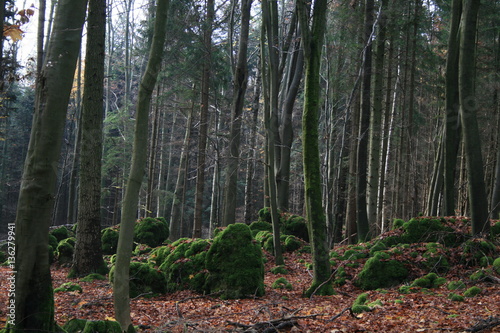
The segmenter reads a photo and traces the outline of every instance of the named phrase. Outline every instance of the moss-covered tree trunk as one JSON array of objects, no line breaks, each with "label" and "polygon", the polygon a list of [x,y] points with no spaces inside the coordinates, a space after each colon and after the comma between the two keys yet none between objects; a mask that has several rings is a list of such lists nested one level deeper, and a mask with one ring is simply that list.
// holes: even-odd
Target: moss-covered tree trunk
[{"label": "moss-covered tree trunk", "polygon": [[231,119],[231,125],[229,137],[229,145],[227,163],[225,174],[226,180],[224,188],[224,201],[223,206],[222,227],[236,222],[236,215],[237,186],[238,176],[240,146],[242,115],[248,80],[248,72],[247,55],[251,13],[250,14],[252,0],[241,0],[241,23],[238,53],[235,71],[233,77],[233,95]]},{"label": "moss-covered tree trunk", "polygon": [[459,56],[459,46],[460,40],[459,31],[462,9],[462,0],[452,0],[452,14],[446,64],[445,87],[445,125],[443,153],[443,175],[444,179],[443,200],[443,213],[447,216],[451,216],[455,214],[455,175],[458,151],[460,144],[460,127],[459,104],[458,78],[459,70],[458,66]]},{"label": "moss-covered tree trunk", "polygon": [[488,203],[485,186],[480,134],[476,115],[477,107],[475,92],[476,35],[478,15],[480,0],[463,0],[462,15],[460,25],[459,76],[460,113],[463,130],[463,136],[465,149],[468,186],[469,201],[472,223],[472,232],[474,235],[489,232],[490,226],[489,220]]},{"label": "moss-covered tree trunk", "polygon": [[93,272],[103,273],[106,269],[102,256],[101,241],[101,219],[100,215],[101,185],[101,172],[103,112],[105,41],[106,11],[106,0],[89,0],[88,16],[87,41],[85,61],[84,94],[83,102],[80,162],[80,179],[78,209],[78,231],[76,237],[75,251],[73,267],[74,273],[78,275],[86,275]]},{"label": "moss-covered tree trunk", "polygon": [[[302,35],[305,64],[305,80],[304,103],[302,126],[303,154],[305,197],[306,212],[313,258],[313,283],[305,293],[308,297],[314,294],[323,295],[329,295],[333,293],[333,287],[329,281],[330,275],[330,267],[327,243],[326,220],[322,203],[322,199],[319,145],[318,140],[318,123],[321,100],[320,70],[322,49],[326,24],[327,0],[316,0],[313,7],[309,8],[310,3],[305,0],[297,0],[297,6]],[[309,23],[309,12],[312,12],[311,27]]]},{"label": "moss-covered tree trunk", "polygon": [[157,1],[154,31],[147,66],[140,84],[136,117],[132,163],[122,207],[121,223],[116,261],[113,292],[115,316],[123,331],[133,330],[130,312],[129,285],[129,268],[133,242],[133,235],[137,209],[139,192],[145,171],[147,156],[148,126],[148,117],[152,93],[156,83],[161,64],[166,36],[166,26],[169,0]]},{"label": "moss-covered tree trunk", "polygon": [[13,332],[56,332],[54,316],[54,302],[48,252],[48,236],[54,207],[59,160],[68,103],[81,43],[82,29],[86,12],[87,0],[60,0],[58,4],[53,33],[48,48],[47,56],[38,82],[35,109],[29,146],[24,167],[16,218],[16,254],[15,269],[16,273],[15,304],[15,325],[7,330]]}]

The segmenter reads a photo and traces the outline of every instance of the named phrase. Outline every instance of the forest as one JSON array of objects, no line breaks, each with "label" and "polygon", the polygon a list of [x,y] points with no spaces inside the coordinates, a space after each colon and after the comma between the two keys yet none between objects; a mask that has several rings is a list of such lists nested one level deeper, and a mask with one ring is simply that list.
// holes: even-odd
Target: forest
[{"label": "forest", "polygon": [[[282,300],[281,319],[231,318],[225,323],[237,331],[275,332],[303,328],[308,330],[366,331],[353,324],[347,327],[327,326],[343,315],[362,321],[396,299],[421,290],[445,289],[456,312],[479,292],[469,290],[481,283],[483,304],[489,303],[490,317],[475,308],[476,317],[446,326],[449,331],[475,329],[474,319],[482,318],[486,330],[499,325],[498,288],[500,269],[500,9],[499,0],[279,0],[182,0],[40,0],[34,4],[18,0],[0,0],[0,19],[4,22],[0,58],[0,242],[5,308],[0,308],[4,332],[105,332],[166,331],[219,331],[221,323],[200,324],[197,330],[182,315],[178,302],[209,302],[195,307],[221,307],[220,300],[275,297],[274,306]],[[73,322],[56,308],[69,307],[57,287],[88,278],[94,294],[101,277],[108,280],[105,299],[105,321],[93,328],[83,319],[97,319],[91,313]],[[167,296],[175,300],[170,320],[176,315],[185,327],[137,324],[137,300]],[[296,294],[277,295],[275,290],[299,293],[305,302],[334,296],[338,305],[320,327],[317,313],[309,309],[306,315],[292,309]],[[371,299],[381,295],[360,292],[394,287],[385,301]],[[96,300],[79,298],[79,308],[92,307]],[[76,296],[83,291],[75,285],[60,287]],[[471,274],[464,285],[449,285],[465,279],[465,270]],[[456,313],[448,309],[439,310],[450,318]],[[386,325],[382,331],[405,330]],[[311,303],[313,309],[330,307]]]}]

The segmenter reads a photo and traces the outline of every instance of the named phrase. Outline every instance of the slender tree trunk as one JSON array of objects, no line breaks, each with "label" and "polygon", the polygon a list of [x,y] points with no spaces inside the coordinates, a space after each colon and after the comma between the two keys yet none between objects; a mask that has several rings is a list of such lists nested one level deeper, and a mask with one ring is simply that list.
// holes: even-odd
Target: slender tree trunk
[{"label": "slender tree trunk", "polygon": [[[311,9],[305,0],[298,0],[297,6],[302,37],[306,70],[302,127],[303,156],[306,212],[313,258],[313,280],[311,285],[305,293],[308,297],[315,294],[322,295],[329,295],[333,293],[333,287],[329,280],[331,275],[327,243],[326,220],[322,203],[319,144],[318,129],[319,110],[321,103],[320,98],[321,94],[320,75],[321,56],[326,26],[327,0],[317,0]],[[309,23],[309,13],[310,8],[312,12],[311,27]]]},{"label": "slender tree trunk", "polygon": [[254,87],[254,93],[252,105],[252,121],[251,121],[249,137],[250,142],[249,153],[247,159],[245,187],[245,203],[244,220],[246,224],[250,224],[252,222],[255,215],[255,200],[253,188],[256,159],[257,159],[257,148],[256,150],[257,134],[258,119],[261,91],[261,71],[259,68]]},{"label": "slender tree trunk", "polygon": [[268,176],[267,181],[269,189],[269,195],[271,215],[273,230],[273,236],[275,260],[275,265],[284,265],[281,247],[280,236],[280,223],[278,211],[277,185],[275,176],[276,164],[276,137],[279,89],[279,80],[278,73],[279,57],[277,47],[277,38],[278,22],[277,3],[273,1],[262,0],[262,7],[261,50],[262,78],[264,105],[264,122],[266,130],[266,167]]},{"label": "slender tree trunk", "polygon": [[166,0],[157,3],[154,31],[147,67],[140,84],[136,117],[132,162],[124,199],[122,209],[121,223],[115,268],[114,285],[113,293],[114,299],[115,316],[123,331],[134,331],[131,319],[129,291],[129,268],[133,242],[133,233],[138,203],[138,199],[147,160],[148,118],[152,93],[156,84],[164,52],[164,45],[166,37],[166,22],[170,2]]},{"label": "slender tree trunk", "polygon": [[242,115],[248,79],[248,70],[247,57],[250,16],[250,12],[252,0],[241,0],[241,25],[238,54],[233,79],[234,92],[232,105],[231,124],[229,139],[228,159],[225,174],[226,178],[222,221],[222,227],[236,222],[237,183],[238,177]]},{"label": "slender tree trunk", "polygon": [[357,151],[357,180],[356,187],[357,223],[358,241],[364,241],[372,237],[369,232],[369,224],[367,212],[367,172],[368,162],[367,157],[370,122],[371,106],[371,82],[372,60],[372,47],[371,38],[373,26],[373,20],[374,0],[367,0],[365,6],[365,27],[364,31],[366,47],[364,51],[363,70],[363,78],[360,121],[358,150]]},{"label": "slender tree trunk", "polygon": [[193,233],[193,238],[201,238],[202,234],[203,201],[203,197],[205,186],[206,162],[206,156],[208,132],[209,112],[209,92],[211,71],[212,41],[212,37],[214,14],[214,0],[206,0],[206,20],[204,26],[204,54],[202,75],[200,119],[200,123],[198,145],[198,155],[195,200],[195,207]]},{"label": "slender tree trunk", "polygon": [[463,9],[460,26],[459,86],[460,104],[460,114],[462,122],[466,160],[470,211],[472,220],[472,232],[474,235],[482,233],[488,233],[490,228],[488,209],[488,202],[485,187],[481,145],[479,129],[476,116],[477,104],[475,93],[475,74],[477,18],[480,4],[480,0],[463,0]]},{"label": "slender tree trunk", "polygon": [[174,192],[173,200],[170,218],[170,232],[169,239],[173,241],[177,240],[182,236],[183,210],[185,198],[187,174],[189,158],[189,149],[191,137],[191,133],[193,118],[193,112],[194,104],[188,111],[188,116],[186,124],[186,130],[179,162],[179,166],[176,184]]},{"label": "slender tree trunk", "polygon": [[375,236],[381,231],[376,229],[378,217],[378,201],[381,159],[381,142],[382,126],[383,104],[383,94],[385,55],[386,31],[386,13],[388,4],[388,0],[383,0],[380,5],[379,13],[380,17],[376,45],[374,76],[373,99],[373,106],[370,117],[368,174],[367,177],[368,184],[367,193],[367,212],[371,234]]},{"label": "slender tree trunk", "polygon": [[460,41],[459,28],[461,19],[462,7],[462,0],[452,0],[452,14],[446,64],[445,87],[446,91],[445,108],[445,128],[444,163],[444,168],[443,213],[447,216],[451,216],[455,214],[455,177],[458,151],[460,144],[460,128],[459,101],[458,81],[459,69],[459,45]]},{"label": "slender tree trunk", "polygon": [[16,252],[15,269],[16,273],[15,306],[15,324],[7,329],[8,332],[56,332],[56,324],[54,318],[54,303],[48,253],[48,233],[53,211],[57,177],[57,170],[68,104],[81,42],[82,30],[86,12],[87,0],[59,0],[55,22],[54,33],[50,42],[46,59],[38,85],[31,137],[24,168],[18,204],[16,222]]},{"label": "slender tree trunk", "polygon": [[78,213],[77,217],[78,227],[76,238],[73,272],[78,276],[83,276],[95,272],[102,273],[108,271],[102,257],[101,241],[101,167],[103,138],[102,134],[103,122],[104,66],[106,14],[106,0],[89,0],[86,54],[85,61],[84,96],[83,101],[80,169],[80,184],[78,198]]}]

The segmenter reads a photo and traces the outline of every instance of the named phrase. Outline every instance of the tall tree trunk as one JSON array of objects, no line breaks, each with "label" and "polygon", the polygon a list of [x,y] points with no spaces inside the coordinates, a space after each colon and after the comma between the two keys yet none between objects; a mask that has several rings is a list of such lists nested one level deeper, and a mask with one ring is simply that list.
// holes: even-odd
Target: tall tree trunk
[{"label": "tall tree trunk", "polygon": [[169,239],[173,241],[177,240],[182,236],[183,210],[185,198],[187,174],[188,165],[189,149],[191,137],[191,133],[193,118],[193,111],[194,105],[188,110],[188,116],[186,124],[186,130],[181,153],[176,184],[174,192],[173,200],[170,218],[170,232]]},{"label": "tall tree trunk", "polygon": [[76,238],[75,251],[73,267],[74,273],[78,276],[83,276],[95,272],[102,273],[108,271],[102,257],[101,241],[101,166],[103,139],[102,133],[103,123],[104,68],[106,13],[106,0],[89,0],[86,54],[85,61],[84,94],[81,126],[82,130],[80,160],[80,182],[78,198],[78,213],[77,217],[78,227]]},{"label": "tall tree trunk", "polygon": [[250,143],[249,144],[249,152],[247,158],[246,176],[245,185],[245,201],[244,220],[246,224],[250,224],[252,222],[255,215],[255,200],[253,188],[255,168],[257,156],[256,141],[257,143],[257,132],[259,108],[261,93],[261,71],[259,68],[254,86],[254,93],[252,105],[252,117],[249,136]]},{"label": "tall tree trunk", "polygon": [[147,66],[140,85],[138,100],[134,138],[132,162],[124,199],[122,207],[121,223],[115,268],[114,285],[113,289],[115,316],[123,331],[134,331],[130,315],[129,280],[129,268],[133,242],[133,233],[138,203],[138,199],[147,160],[148,118],[152,93],[156,84],[164,52],[164,45],[166,37],[167,17],[169,6],[169,0],[157,2],[154,30]]},{"label": "tall tree trunk", "polygon": [[383,0],[380,5],[379,14],[380,18],[379,22],[376,46],[373,95],[373,108],[371,108],[369,138],[369,149],[368,172],[367,179],[368,183],[367,194],[367,212],[371,233],[374,237],[381,230],[376,230],[378,215],[378,201],[381,159],[381,142],[382,126],[383,104],[383,94],[385,55],[386,31],[386,13],[388,4],[388,0]]},{"label": "tall tree trunk", "polygon": [[56,324],[54,318],[54,302],[47,247],[49,231],[53,211],[57,177],[57,166],[59,160],[67,109],[81,43],[82,29],[86,12],[87,0],[60,0],[55,20],[54,32],[49,45],[46,59],[37,88],[36,102],[30,141],[25,163],[17,208],[16,227],[16,245],[15,276],[16,280],[15,299],[15,324],[7,329],[8,332],[56,332]]},{"label": "tall tree trunk", "polygon": [[199,127],[198,150],[197,173],[196,181],[195,204],[193,235],[194,238],[201,238],[202,234],[203,201],[203,197],[205,186],[206,162],[206,156],[208,132],[209,112],[209,89],[210,85],[212,46],[212,37],[214,14],[214,0],[206,0],[206,20],[204,26],[204,54],[201,85],[200,129]]},{"label": "tall tree trunk", "polygon": [[452,0],[452,14],[451,19],[450,34],[448,42],[448,50],[446,64],[445,87],[446,94],[445,105],[445,134],[444,132],[445,141],[443,154],[444,167],[443,212],[445,216],[451,216],[455,214],[455,177],[458,151],[460,144],[460,128],[459,101],[458,81],[459,69],[459,49],[460,37],[459,33],[462,10],[462,0]]},{"label": "tall tree trunk", "polygon": [[374,17],[373,19],[374,0],[366,0],[365,7],[365,25],[364,32],[366,45],[364,52],[362,84],[361,111],[360,115],[359,140],[357,154],[357,181],[356,186],[357,224],[358,240],[363,241],[367,240],[371,237],[369,228],[369,224],[367,212],[367,169],[368,165],[367,157],[370,122],[371,106],[371,82],[372,60],[372,46],[371,39]]},{"label": "tall tree trunk", "polygon": [[262,0],[262,7],[261,50],[262,80],[264,103],[264,122],[266,130],[266,157],[267,181],[269,189],[269,196],[273,233],[273,237],[275,260],[275,265],[284,265],[281,247],[280,236],[280,223],[278,209],[277,186],[275,173],[276,167],[276,153],[277,121],[279,90],[279,79],[278,75],[279,67],[279,57],[277,48],[278,38],[278,22],[277,1],[272,1]]},{"label": "tall tree trunk", "polygon": [[[327,0],[316,0],[312,9],[305,0],[298,0],[297,6],[301,30],[306,70],[302,127],[303,156],[306,212],[313,258],[313,280],[311,285],[305,293],[308,297],[314,294],[323,295],[329,295],[333,293],[333,288],[330,280],[330,267],[327,243],[326,220],[322,203],[319,144],[318,129],[319,110],[321,103],[320,98],[321,94],[320,75],[321,56],[326,25]],[[309,26],[310,18],[308,14],[312,11],[311,26]]]},{"label": "tall tree trunk", "polygon": [[234,91],[233,96],[231,118],[231,125],[229,137],[229,144],[227,165],[225,173],[226,181],[224,189],[224,198],[222,222],[222,226],[226,226],[235,222],[236,218],[237,186],[239,161],[242,115],[248,79],[248,71],[247,56],[250,20],[250,13],[252,0],[241,0],[241,22],[239,44],[236,66],[233,76],[233,87]]},{"label": "tall tree trunk", "polygon": [[460,26],[459,77],[460,113],[463,129],[463,134],[467,166],[468,189],[470,210],[472,222],[472,234],[488,233],[490,228],[488,209],[488,202],[485,187],[481,145],[479,129],[476,116],[477,104],[475,93],[475,74],[477,18],[480,4],[480,0],[463,0],[463,9]]}]

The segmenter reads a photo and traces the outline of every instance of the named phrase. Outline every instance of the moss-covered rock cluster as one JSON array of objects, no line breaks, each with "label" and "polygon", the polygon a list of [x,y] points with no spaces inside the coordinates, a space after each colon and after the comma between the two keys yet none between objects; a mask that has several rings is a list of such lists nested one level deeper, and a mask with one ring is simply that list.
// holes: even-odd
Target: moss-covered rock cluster
[{"label": "moss-covered rock cluster", "polygon": [[264,267],[261,249],[259,245],[253,238],[249,227],[243,224],[237,223],[229,226],[215,237],[211,246],[206,255],[206,268],[209,272],[205,286],[206,291],[210,293],[220,292],[222,298],[240,298],[250,296],[260,296],[264,295]]},{"label": "moss-covered rock cluster", "polygon": [[[217,294],[224,298],[241,298],[249,296],[262,296],[264,292],[264,269],[262,253],[259,245],[254,239],[248,226],[244,224],[233,224],[220,231],[213,240],[184,238],[178,240],[171,244],[157,247],[148,253],[146,262],[132,262],[130,266],[130,296],[135,297],[139,295],[162,293],[188,289],[202,293]],[[114,280],[114,266],[110,273],[110,282]]]}]

